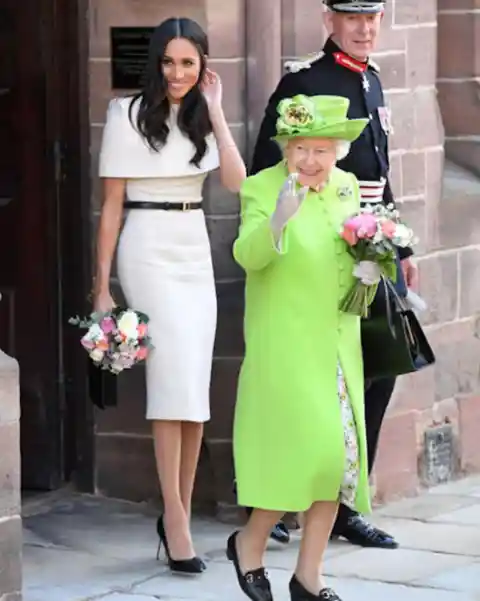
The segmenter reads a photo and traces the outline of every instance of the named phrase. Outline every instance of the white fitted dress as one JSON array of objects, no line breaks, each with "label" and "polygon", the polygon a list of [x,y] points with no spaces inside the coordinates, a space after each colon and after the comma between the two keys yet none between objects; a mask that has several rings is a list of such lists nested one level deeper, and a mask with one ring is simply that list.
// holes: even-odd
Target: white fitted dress
[{"label": "white fitted dress", "polygon": [[[154,348],[146,362],[147,388],[147,419],[204,422],[210,419],[209,391],[217,311],[215,287],[210,246],[203,209],[187,211],[150,209],[132,209],[128,213],[125,225],[120,237],[117,256],[119,279],[128,304],[132,308],[146,313],[150,318],[149,328]],[[100,158],[100,177],[127,179],[126,195],[132,201],[183,203],[202,201],[202,186],[208,173],[219,166],[218,150],[213,135],[207,138],[208,150],[199,168],[189,163],[195,148],[178,127],[176,120],[177,110],[172,111],[169,121],[170,132],[165,146],[157,153],[149,148],[127,118],[130,99],[115,99],[110,104],[103,136]],[[134,124],[137,107],[133,107]]]}]

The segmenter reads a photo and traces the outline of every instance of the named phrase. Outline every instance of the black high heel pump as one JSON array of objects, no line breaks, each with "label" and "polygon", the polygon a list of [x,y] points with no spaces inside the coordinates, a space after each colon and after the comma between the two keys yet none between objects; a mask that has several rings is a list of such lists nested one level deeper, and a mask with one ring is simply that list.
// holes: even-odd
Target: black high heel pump
[{"label": "black high heel pump", "polygon": [[159,538],[159,543],[157,551],[156,559],[159,560],[160,552],[163,543],[167,559],[168,565],[171,571],[186,574],[200,574],[206,570],[206,565],[202,559],[196,556],[189,559],[176,560],[171,557],[163,521],[163,514],[157,519],[157,531]]}]

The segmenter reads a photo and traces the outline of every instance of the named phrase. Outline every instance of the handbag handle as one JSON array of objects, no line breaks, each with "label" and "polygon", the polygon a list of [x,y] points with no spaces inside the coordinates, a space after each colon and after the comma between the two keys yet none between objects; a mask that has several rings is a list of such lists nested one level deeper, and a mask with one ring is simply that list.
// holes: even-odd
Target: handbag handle
[{"label": "handbag handle", "polygon": [[[384,280],[385,289],[392,293],[392,295],[397,305],[402,311],[406,311],[409,308],[406,302],[399,294],[391,280],[382,276],[383,282]],[[386,294],[386,299],[389,296]]]},{"label": "handbag handle", "polygon": [[381,276],[381,282],[384,287],[384,293],[386,309],[386,315],[388,326],[393,338],[397,338],[397,333],[393,322],[392,313],[392,306],[389,299],[393,298],[397,308],[403,311],[407,310],[407,305],[400,296],[397,291],[393,283],[387,278],[385,276]]},{"label": "handbag handle", "polygon": [[389,290],[389,285],[388,287],[389,280],[383,276],[381,276],[381,282],[384,287],[384,294],[386,309],[386,315],[388,326],[393,338],[396,338],[396,333],[392,317],[392,308],[390,303]]},{"label": "handbag handle", "polygon": [[[389,279],[382,276],[383,281],[384,279],[385,291],[391,292],[394,300],[401,312],[405,312],[409,310],[408,304],[398,293],[393,283]],[[411,346],[416,346],[416,340],[411,328],[410,323],[406,319],[405,322],[406,334],[409,338]],[[391,330],[393,336],[396,337],[396,333],[394,331],[392,319],[391,314],[391,309],[388,297],[386,293],[387,315],[387,319],[389,319],[389,326]]]}]

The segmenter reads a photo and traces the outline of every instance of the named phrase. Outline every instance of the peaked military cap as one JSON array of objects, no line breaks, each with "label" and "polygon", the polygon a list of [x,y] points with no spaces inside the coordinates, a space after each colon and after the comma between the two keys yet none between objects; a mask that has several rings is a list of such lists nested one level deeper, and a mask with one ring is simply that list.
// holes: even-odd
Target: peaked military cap
[{"label": "peaked military cap", "polygon": [[384,11],[386,2],[385,1],[371,0],[324,0],[324,4],[331,10],[336,12],[355,13],[379,13]]}]

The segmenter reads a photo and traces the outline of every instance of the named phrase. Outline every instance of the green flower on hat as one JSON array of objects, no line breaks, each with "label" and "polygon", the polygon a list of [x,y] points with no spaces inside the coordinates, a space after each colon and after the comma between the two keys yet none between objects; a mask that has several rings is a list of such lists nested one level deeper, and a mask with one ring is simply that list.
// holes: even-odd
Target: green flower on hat
[{"label": "green flower on hat", "polygon": [[337,96],[315,96],[297,95],[291,98],[286,98],[280,101],[277,108],[278,116],[276,124],[276,135],[272,138],[280,143],[295,137],[314,137],[335,138],[351,142],[357,138],[368,123],[368,119],[349,119],[347,115],[349,104],[348,98]]},{"label": "green flower on hat", "polygon": [[315,118],[315,104],[307,97],[302,95],[298,95],[292,98],[283,99],[279,104],[277,110],[280,116],[277,121],[277,132],[281,135],[301,134],[310,130]]}]

